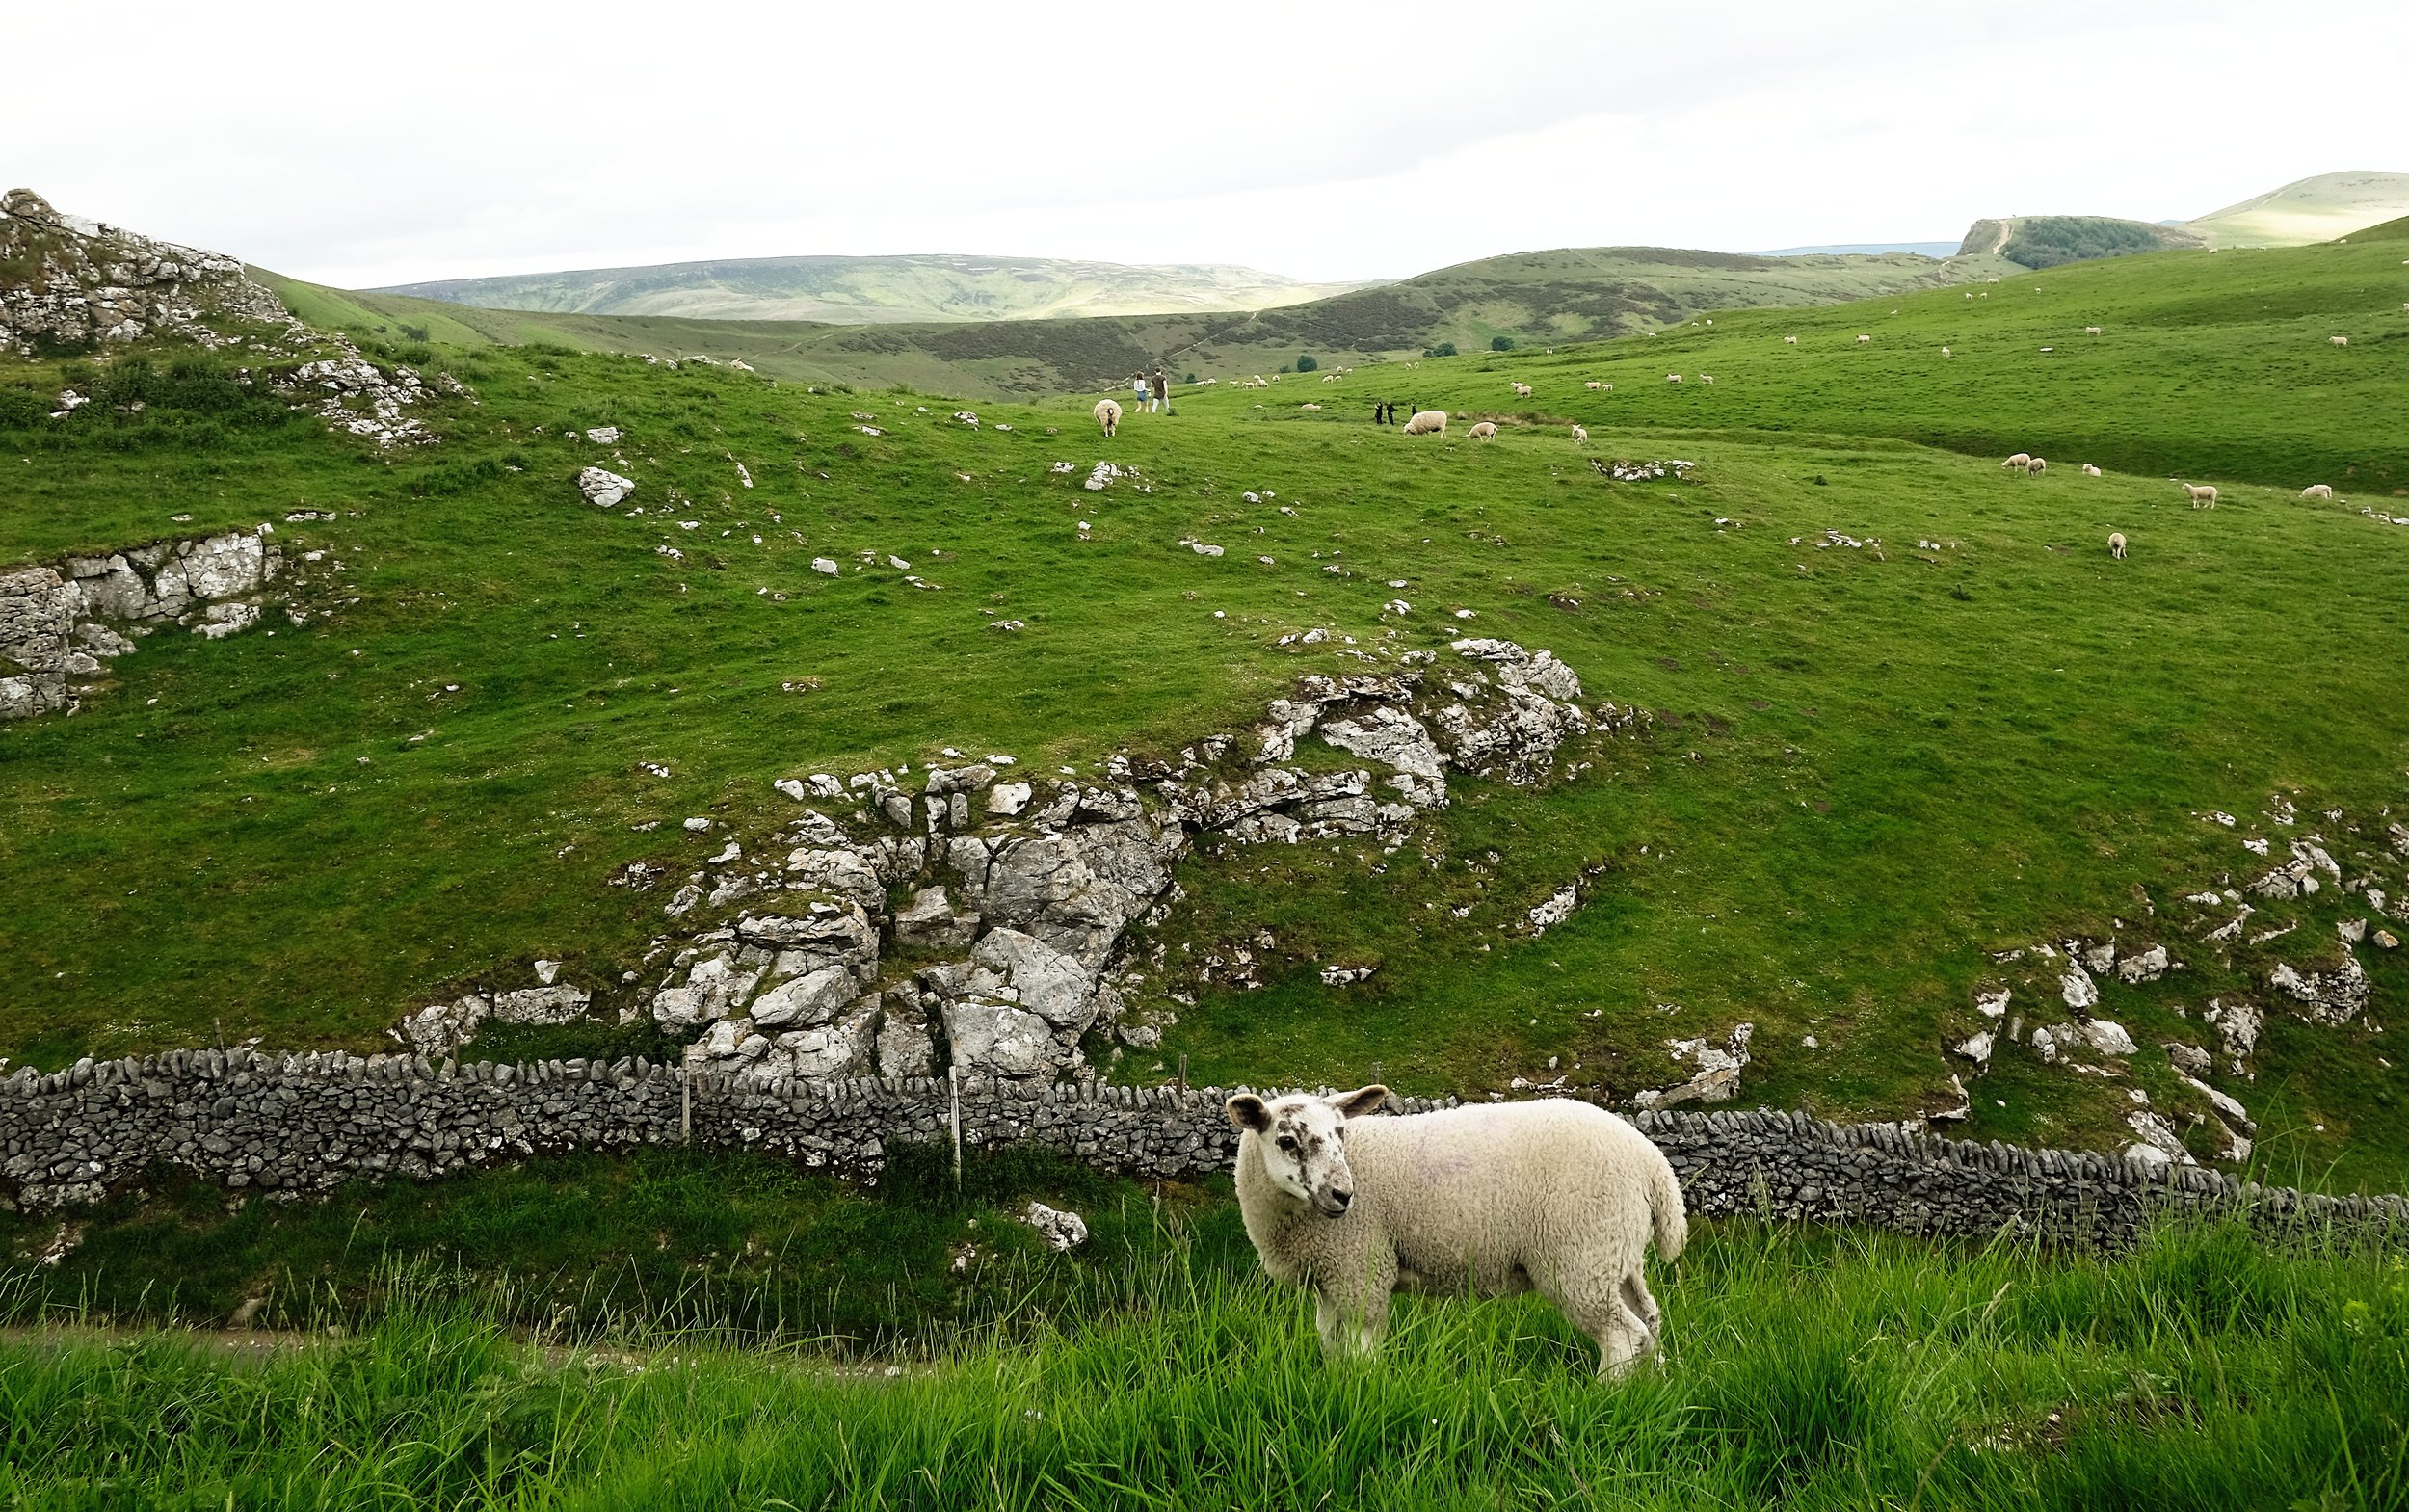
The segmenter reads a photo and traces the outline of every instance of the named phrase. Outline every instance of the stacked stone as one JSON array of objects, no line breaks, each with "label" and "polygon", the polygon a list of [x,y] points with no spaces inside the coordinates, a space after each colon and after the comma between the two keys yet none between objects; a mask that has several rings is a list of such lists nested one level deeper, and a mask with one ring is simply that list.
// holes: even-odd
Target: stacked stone
[{"label": "stacked stone", "polygon": [[[0,1180],[23,1207],[93,1204],[157,1163],[183,1167],[232,1188],[301,1194],[327,1191],[357,1176],[392,1175],[427,1180],[493,1162],[557,1152],[674,1144],[754,1150],[803,1165],[875,1179],[892,1144],[943,1145],[958,1119],[966,1150],[1038,1146],[1100,1168],[1144,1178],[1191,1179],[1229,1168],[1236,1144],[1221,1090],[982,1079],[954,1087],[941,1077],[771,1079],[647,1064],[642,1058],[462,1065],[419,1055],[266,1054],[198,1050],[106,1062],[84,1061],[46,1076],[24,1068],[0,1084]],[[1651,1111],[1634,1120],[1676,1167],[1693,1212],[1867,1225],[1929,1236],[2014,1236],[2091,1248],[2126,1248],[2160,1214],[2241,1210],[2265,1223],[2360,1226],[2409,1238],[2409,1201],[2398,1196],[2335,1197],[2260,1186],[2205,1168],[2158,1168],[2118,1157],[1930,1137],[1893,1125],[1832,1125],[1801,1113]],[[1399,1097],[1392,1110],[1410,1115],[1453,1103]]]}]

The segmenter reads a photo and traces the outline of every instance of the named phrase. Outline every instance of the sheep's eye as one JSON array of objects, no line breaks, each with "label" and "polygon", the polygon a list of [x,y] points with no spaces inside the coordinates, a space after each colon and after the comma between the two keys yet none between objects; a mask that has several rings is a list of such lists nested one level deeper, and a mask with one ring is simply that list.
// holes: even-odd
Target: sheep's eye
[{"label": "sheep's eye", "polygon": [[1277,1142],[1280,1148],[1285,1151],[1293,1152],[1298,1148],[1296,1140],[1292,1136],[1284,1135],[1280,1136]]}]

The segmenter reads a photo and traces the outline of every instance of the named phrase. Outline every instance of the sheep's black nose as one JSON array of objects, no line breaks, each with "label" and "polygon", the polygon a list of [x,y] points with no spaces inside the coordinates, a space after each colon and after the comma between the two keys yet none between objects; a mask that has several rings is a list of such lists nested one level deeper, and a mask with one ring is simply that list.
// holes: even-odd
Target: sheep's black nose
[{"label": "sheep's black nose", "polygon": [[1351,1205],[1352,1196],[1351,1192],[1343,1190],[1334,1190],[1331,1195],[1334,1201],[1339,1208],[1344,1209]]}]

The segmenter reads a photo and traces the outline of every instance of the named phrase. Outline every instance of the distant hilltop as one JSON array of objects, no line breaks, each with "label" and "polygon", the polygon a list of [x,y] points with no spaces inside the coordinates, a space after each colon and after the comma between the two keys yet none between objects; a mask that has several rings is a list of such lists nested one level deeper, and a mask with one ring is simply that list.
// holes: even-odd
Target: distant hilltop
[{"label": "distant hilltop", "polygon": [[1363,287],[1362,282],[1310,283],[1244,267],[1213,264],[1131,265],[1081,260],[937,253],[873,256],[799,256],[703,261],[419,282],[377,290],[480,307],[539,312],[824,322],[848,325],[1252,311],[1295,305]]},{"label": "distant hilltop", "polygon": [[2409,173],[2345,172],[2302,179],[2187,222],[2148,223],[2112,217],[2056,215],[1976,220],[1957,250],[1959,255],[1995,255],[2028,268],[2047,268],[2067,262],[2183,248],[2298,246],[2337,239],[2409,214]]}]

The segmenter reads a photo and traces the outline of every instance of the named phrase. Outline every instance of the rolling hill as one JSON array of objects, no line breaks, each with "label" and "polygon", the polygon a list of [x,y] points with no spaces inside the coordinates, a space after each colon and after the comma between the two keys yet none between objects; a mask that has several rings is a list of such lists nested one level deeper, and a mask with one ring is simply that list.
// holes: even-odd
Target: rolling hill
[{"label": "rolling hill", "polygon": [[374,290],[490,308],[540,312],[865,324],[908,322],[1020,320],[1141,314],[1245,311],[1301,303],[1363,286],[1355,283],[1310,283],[1228,264],[1131,265],[1061,259],[926,254],[880,256],[802,256],[703,261],[410,283]]},{"label": "rolling hill", "polygon": [[1522,253],[1480,260],[1282,308],[1252,312],[854,326],[484,309],[390,292],[332,290],[254,269],[304,318],[328,329],[472,344],[543,342],[584,350],[735,358],[782,379],[874,387],[898,383],[974,397],[1029,396],[1116,388],[1133,371],[1167,361],[1177,375],[1230,379],[1280,371],[1310,353],[1322,366],[1419,359],[1426,351],[1485,349],[1499,337],[1527,347],[1589,340],[1673,325],[1704,311],[1764,305],[1796,307],[1946,286],[2015,270],[1994,257],[1928,258],[1912,254],[1757,256],[1678,249],[1597,248]]},{"label": "rolling hill", "polygon": [[2304,245],[2347,236],[2409,213],[2409,173],[2348,171],[2302,179],[2191,221],[2185,227],[2219,247],[2273,247]]}]

